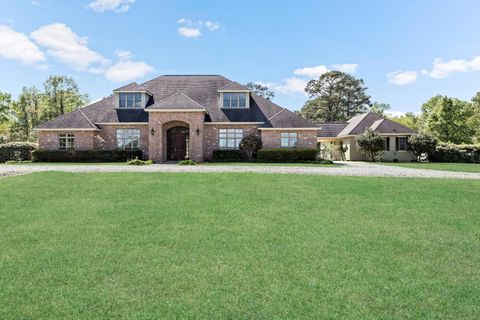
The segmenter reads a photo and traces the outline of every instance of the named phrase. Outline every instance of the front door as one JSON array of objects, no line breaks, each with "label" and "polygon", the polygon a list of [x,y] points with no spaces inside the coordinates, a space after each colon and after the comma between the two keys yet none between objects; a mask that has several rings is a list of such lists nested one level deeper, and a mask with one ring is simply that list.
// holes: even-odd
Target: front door
[{"label": "front door", "polygon": [[188,157],[189,139],[189,129],[186,127],[176,126],[178,127],[173,127],[167,130],[167,161],[177,161],[182,160]]}]

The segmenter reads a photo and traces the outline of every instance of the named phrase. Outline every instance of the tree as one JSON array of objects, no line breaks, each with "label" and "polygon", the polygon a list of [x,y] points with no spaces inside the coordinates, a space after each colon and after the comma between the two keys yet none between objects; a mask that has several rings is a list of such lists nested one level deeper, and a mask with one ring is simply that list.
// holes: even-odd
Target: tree
[{"label": "tree", "polygon": [[470,126],[475,129],[474,139],[473,139],[475,143],[480,143],[480,92],[477,92],[475,96],[472,99],[473,116],[472,117],[469,123]]},{"label": "tree", "polygon": [[424,133],[417,133],[419,134],[414,134],[408,138],[408,147],[417,157],[419,161],[422,154],[426,154],[427,158],[435,152],[438,142],[437,138],[430,134]]},{"label": "tree", "polygon": [[419,120],[419,116],[418,116],[411,112],[407,112],[405,115],[401,116],[387,116],[389,119],[405,126],[417,131],[419,130],[419,124],[420,126]]},{"label": "tree", "polygon": [[269,87],[257,83],[249,82],[246,86],[255,94],[264,98],[267,100],[271,101],[274,97],[274,92],[268,88]]},{"label": "tree", "polygon": [[380,115],[385,116],[386,112],[391,108],[389,104],[385,103],[375,102],[371,105],[370,110],[370,111]]},{"label": "tree", "polygon": [[45,81],[44,85],[45,93],[44,92],[45,100],[45,112],[42,121],[50,120],[56,117],[72,111],[88,103],[89,99],[87,94],[81,94],[75,81],[71,77],[56,75],[52,75]]},{"label": "tree", "polygon": [[302,116],[313,121],[326,121],[330,122],[337,121],[345,121],[356,115],[366,112],[371,103],[362,79],[357,79],[350,75],[339,71],[332,71],[322,74],[318,80],[310,80],[307,84],[305,91],[309,94],[310,100],[307,101],[301,111]]},{"label": "tree", "polygon": [[367,154],[367,158],[371,161],[376,161],[383,152],[384,150],[384,138],[374,131],[368,127],[365,132],[358,136],[356,138],[357,149],[358,149],[362,152]]},{"label": "tree", "polygon": [[434,135],[439,141],[457,144],[466,143],[472,143],[476,130],[472,126],[470,121],[474,114],[474,110],[472,103],[454,98],[439,95],[432,98],[422,105],[422,113],[421,117],[422,127],[425,131]]},{"label": "tree", "polygon": [[23,87],[18,99],[18,100],[13,103],[13,116],[12,125],[10,129],[13,138],[23,141],[35,140],[35,136],[33,130],[34,127],[41,123],[40,117],[41,115],[41,111],[42,95],[36,87],[27,88]]},{"label": "tree", "polygon": [[261,147],[262,146],[262,142],[260,138],[259,137],[254,135],[249,135],[251,136],[244,137],[241,141],[239,147],[240,150],[245,153],[245,154],[249,160],[253,159],[254,156]]},{"label": "tree", "polygon": [[11,113],[11,104],[12,100],[11,99],[11,95],[7,93],[4,93],[0,92],[0,124],[3,124],[9,121]]}]

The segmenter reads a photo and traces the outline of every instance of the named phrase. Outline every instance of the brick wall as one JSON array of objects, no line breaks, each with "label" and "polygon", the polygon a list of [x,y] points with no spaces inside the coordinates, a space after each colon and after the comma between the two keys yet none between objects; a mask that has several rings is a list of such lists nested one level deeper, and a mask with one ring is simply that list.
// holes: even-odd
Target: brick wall
[{"label": "brick wall", "polygon": [[[166,130],[175,125],[184,125],[189,127],[189,154],[191,159],[198,162],[204,161],[203,154],[204,117],[206,115],[202,112],[151,112],[149,115],[149,120],[148,133],[153,129],[155,133],[152,137],[150,134],[149,149],[149,158],[156,162],[166,161]],[[197,136],[197,127],[200,133]]]},{"label": "brick wall", "polygon": [[213,151],[219,148],[218,143],[219,145],[218,138],[218,130],[226,128],[237,129],[243,129],[243,136],[245,137],[250,135],[254,135],[259,136],[258,129],[258,125],[247,125],[225,124],[210,124],[212,125],[206,124],[204,132],[204,159],[209,161],[212,157]]},{"label": "brick wall", "polygon": [[101,131],[96,131],[93,138],[94,140],[94,148],[100,150],[113,150],[117,148],[116,139],[116,129],[140,129],[141,139],[140,143],[140,147],[142,150],[145,158],[148,158],[149,142],[149,134],[148,125],[147,123],[144,125],[101,125]]},{"label": "brick wall", "polygon": [[317,136],[317,130],[285,130],[280,129],[276,130],[261,130],[262,148],[281,148],[281,132],[297,132],[297,147],[305,147],[316,148]]},{"label": "brick wall", "polygon": [[38,131],[38,142],[40,150],[58,150],[58,138],[59,134],[74,134],[75,148],[77,150],[90,150],[94,148],[93,141],[94,131]]}]

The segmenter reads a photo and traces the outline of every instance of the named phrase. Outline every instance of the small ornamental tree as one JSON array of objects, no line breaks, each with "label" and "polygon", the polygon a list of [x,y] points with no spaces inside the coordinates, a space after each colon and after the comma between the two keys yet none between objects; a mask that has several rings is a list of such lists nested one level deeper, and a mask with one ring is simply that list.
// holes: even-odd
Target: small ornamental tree
[{"label": "small ornamental tree", "polygon": [[425,154],[427,158],[435,152],[438,142],[438,140],[433,135],[426,133],[420,133],[412,135],[408,139],[408,147],[416,156],[419,161],[421,156],[420,155]]},{"label": "small ornamental tree", "polygon": [[379,159],[380,155],[384,152],[384,138],[370,128],[366,129],[364,133],[360,135],[356,138],[357,149],[366,154],[367,154],[367,158],[371,161],[375,161]]},{"label": "small ornamental tree", "polygon": [[246,155],[249,160],[253,159],[257,152],[262,146],[262,143],[260,138],[254,135],[249,135],[251,136],[244,137],[241,141],[239,147],[242,152]]}]

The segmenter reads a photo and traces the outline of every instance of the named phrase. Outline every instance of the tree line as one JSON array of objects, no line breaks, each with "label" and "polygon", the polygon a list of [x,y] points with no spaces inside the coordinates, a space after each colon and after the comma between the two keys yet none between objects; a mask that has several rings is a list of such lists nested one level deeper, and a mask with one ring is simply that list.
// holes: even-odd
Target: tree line
[{"label": "tree line", "polygon": [[[377,102],[372,102],[362,79],[358,79],[348,74],[338,71],[332,71],[321,75],[319,79],[308,81],[305,90],[309,97],[300,111],[301,115],[310,120],[317,122],[344,122],[354,116],[370,110],[384,116],[390,108],[389,104]],[[459,144],[480,143],[480,91],[470,101],[439,95],[433,97],[421,106],[421,114],[407,113],[403,116],[387,116],[392,120],[423,133],[431,134],[441,142]]]},{"label": "tree line", "polygon": [[30,87],[23,87],[17,99],[13,99],[11,94],[0,91],[0,143],[12,141],[36,141],[36,135],[32,128],[42,123],[74,110],[75,109],[85,105],[89,102],[89,98],[87,94],[80,93],[79,88],[73,78],[60,75],[51,75],[43,84],[43,91],[34,86]]}]

